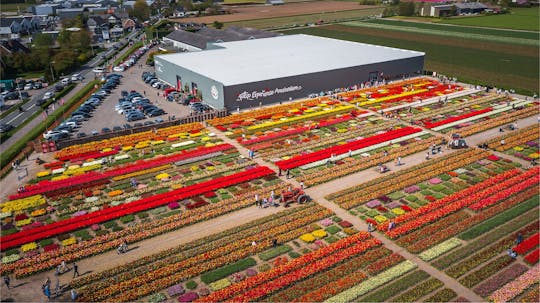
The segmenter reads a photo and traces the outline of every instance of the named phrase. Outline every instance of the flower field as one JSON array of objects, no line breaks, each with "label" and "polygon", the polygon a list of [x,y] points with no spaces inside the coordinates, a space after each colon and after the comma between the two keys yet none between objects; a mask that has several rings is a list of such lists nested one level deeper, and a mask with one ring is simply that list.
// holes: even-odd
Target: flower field
[{"label": "flower field", "polygon": [[[496,129],[538,113],[538,102],[475,90],[425,77],[420,77],[378,86],[337,92],[329,95],[240,112],[201,123],[180,125],[67,147],[47,156],[22,188],[10,190],[0,204],[0,273],[22,280],[43,278],[64,262],[96,267],[68,282],[68,288],[76,289],[80,301],[93,302],[455,302],[476,300],[533,302],[538,299],[540,241],[538,220],[540,168],[528,162],[539,157],[538,124],[500,133]],[[487,149],[474,147],[430,153],[432,147],[441,144],[451,132],[476,142],[486,133]],[[314,200],[303,203],[281,203],[285,192],[303,185],[305,193]],[[122,242],[131,247],[121,262],[108,262]],[[385,163],[391,171],[380,174],[375,167]],[[267,209],[269,200],[280,202]],[[466,137],[487,130],[482,136]]]},{"label": "flower field", "polygon": [[393,83],[375,88],[366,88],[356,91],[348,92],[339,94],[339,97],[343,100],[361,107],[376,111],[414,102],[420,100],[443,96],[452,93],[463,90],[461,86],[451,84],[447,85],[443,84],[436,80],[425,78],[418,78],[408,81]]}]

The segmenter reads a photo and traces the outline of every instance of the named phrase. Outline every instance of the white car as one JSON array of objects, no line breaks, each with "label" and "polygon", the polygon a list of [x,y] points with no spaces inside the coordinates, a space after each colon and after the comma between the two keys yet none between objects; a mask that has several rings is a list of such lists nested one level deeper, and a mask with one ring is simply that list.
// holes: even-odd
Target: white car
[{"label": "white car", "polygon": [[31,90],[33,88],[33,84],[29,83],[25,85],[23,89],[26,90]]},{"label": "white car", "polygon": [[105,69],[101,67],[97,67],[99,68],[94,68],[93,71],[95,73],[104,73],[105,71]]},{"label": "white car", "polygon": [[73,74],[71,77],[71,81],[79,81],[83,79],[84,77],[79,73],[75,73],[77,74]]},{"label": "white car", "polygon": [[47,100],[53,97],[54,95],[54,93],[52,92],[46,92],[43,97],[43,100]]},{"label": "white car", "polygon": [[61,133],[69,133],[68,131],[64,130],[59,131],[51,130],[43,134],[44,139],[48,140],[49,139],[52,137]]},{"label": "white car", "polygon": [[125,69],[125,67],[121,65],[117,66],[116,65],[113,69],[113,71],[118,72],[123,72]]},{"label": "white car", "polygon": [[62,85],[67,85],[71,83],[71,82],[70,78],[64,78],[60,81]]}]

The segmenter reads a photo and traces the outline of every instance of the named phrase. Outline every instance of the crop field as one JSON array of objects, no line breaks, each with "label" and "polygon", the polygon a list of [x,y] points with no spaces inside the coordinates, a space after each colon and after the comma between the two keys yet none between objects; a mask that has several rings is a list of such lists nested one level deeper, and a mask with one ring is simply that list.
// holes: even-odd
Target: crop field
[{"label": "crop field", "polygon": [[502,42],[483,41],[472,39],[430,34],[425,34],[384,29],[342,25],[331,25],[313,28],[297,29],[283,32],[287,34],[302,33],[353,41],[421,51],[426,53],[425,64],[425,69],[436,71],[443,74],[454,76],[465,82],[475,83],[511,89],[531,95],[539,89],[539,67],[538,46],[510,44]]},{"label": "crop field", "polygon": [[442,21],[442,23],[458,25],[499,28],[503,28],[519,30],[538,31],[540,30],[539,17],[539,10],[536,8],[513,8],[510,14],[485,16],[466,17],[449,19]]}]

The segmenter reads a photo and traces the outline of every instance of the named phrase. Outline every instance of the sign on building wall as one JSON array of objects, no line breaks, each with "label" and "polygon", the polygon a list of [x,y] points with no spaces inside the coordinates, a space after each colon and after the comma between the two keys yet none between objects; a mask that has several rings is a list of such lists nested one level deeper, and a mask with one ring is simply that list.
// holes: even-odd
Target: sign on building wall
[{"label": "sign on building wall", "polygon": [[258,91],[251,91],[253,92],[244,91],[237,96],[236,101],[240,102],[246,100],[258,100],[266,98],[277,95],[295,91],[298,91],[302,89],[302,86],[298,85],[292,85],[286,87],[271,89],[266,89]]}]

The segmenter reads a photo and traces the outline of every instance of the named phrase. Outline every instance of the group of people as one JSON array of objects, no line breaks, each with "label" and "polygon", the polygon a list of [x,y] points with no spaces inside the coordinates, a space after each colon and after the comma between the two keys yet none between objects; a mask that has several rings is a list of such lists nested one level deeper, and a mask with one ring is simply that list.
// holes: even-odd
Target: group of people
[{"label": "group of people", "polygon": [[117,252],[118,254],[122,254],[128,252],[129,249],[128,248],[127,241],[124,240],[119,246],[117,249]]},{"label": "group of people", "polygon": [[275,207],[279,206],[279,204],[276,200],[274,191],[272,190],[269,197],[267,198],[260,199],[259,195],[257,193],[255,196],[255,205],[260,208],[266,208],[270,206],[275,206]]}]

